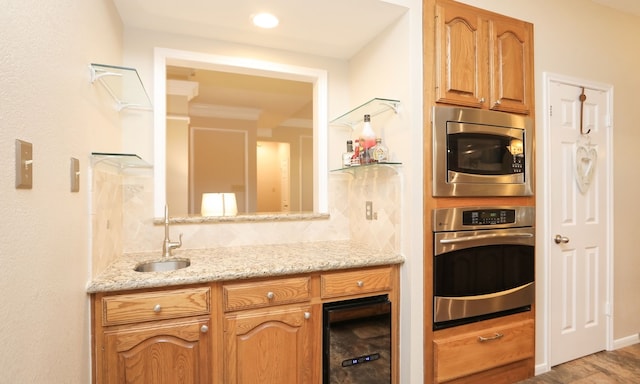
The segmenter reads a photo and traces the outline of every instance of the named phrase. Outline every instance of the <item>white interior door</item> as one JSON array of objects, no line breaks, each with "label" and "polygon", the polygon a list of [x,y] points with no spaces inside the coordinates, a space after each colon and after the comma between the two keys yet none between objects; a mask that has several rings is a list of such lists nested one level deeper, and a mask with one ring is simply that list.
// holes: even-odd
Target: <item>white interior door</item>
[{"label": "white interior door", "polygon": [[551,366],[606,349],[608,326],[607,322],[611,252],[609,233],[611,219],[609,211],[611,194],[609,186],[611,157],[609,153],[611,134],[611,128],[608,122],[611,118],[610,91],[586,87],[584,91],[585,101],[580,103],[583,87],[565,82],[551,80],[548,84],[549,114],[548,169],[549,194],[547,198],[549,220],[547,236],[549,283],[549,362]]}]

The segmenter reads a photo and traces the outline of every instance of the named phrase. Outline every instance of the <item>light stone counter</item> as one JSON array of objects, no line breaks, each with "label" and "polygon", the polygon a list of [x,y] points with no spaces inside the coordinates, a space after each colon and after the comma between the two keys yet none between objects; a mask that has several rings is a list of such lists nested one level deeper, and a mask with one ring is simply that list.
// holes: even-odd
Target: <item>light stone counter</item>
[{"label": "light stone counter", "polygon": [[87,292],[91,293],[203,283],[217,281],[276,276],[292,274],[404,263],[404,256],[395,253],[373,250],[344,241],[336,242],[317,242],[273,245],[229,247],[209,249],[193,249],[175,250],[172,259],[187,258],[191,261],[190,267],[168,272],[137,272],[133,270],[139,263],[162,259],[160,252],[136,253],[126,254],[115,261],[104,271],[88,284]]}]

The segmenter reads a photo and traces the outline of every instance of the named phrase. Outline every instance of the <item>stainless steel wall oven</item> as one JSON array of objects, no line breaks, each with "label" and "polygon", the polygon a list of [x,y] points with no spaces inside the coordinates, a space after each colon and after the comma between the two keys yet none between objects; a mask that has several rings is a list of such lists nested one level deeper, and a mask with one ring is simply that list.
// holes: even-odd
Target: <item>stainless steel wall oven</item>
[{"label": "stainless steel wall oven", "polygon": [[528,196],[533,194],[532,185],[532,158],[533,120],[529,117],[501,112],[483,110],[468,108],[435,106],[433,110],[432,132],[433,196]]},{"label": "stainless steel wall oven", "polygon": [[470,207],[438,209],[433,211],[434,245],[433,278],[434,329],[440,329],[513,313],[530,310],[535,298],[534,276],[535,272],[534,250],[535,238],[534,217],[535,211],[534,207]]}]

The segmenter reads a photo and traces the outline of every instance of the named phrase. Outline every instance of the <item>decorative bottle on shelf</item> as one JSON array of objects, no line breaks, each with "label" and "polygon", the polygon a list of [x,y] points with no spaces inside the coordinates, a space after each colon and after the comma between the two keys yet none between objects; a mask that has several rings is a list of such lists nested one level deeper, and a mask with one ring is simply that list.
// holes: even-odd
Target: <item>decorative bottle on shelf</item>
[{"label": "decorative bottle on shelf", "polygon": [[351,160],[352,158],[354,153],[352,140],[347,140],[347,148],[346,152],[342,154],[342,166],[345,167],[351,166]]},{"label": "decorative bottle on shelf", "polygon": [[386,147],[383,143],[382,145],[382,140],[379,136],[377,139],[376,137],[376,144],[373,148],[371,152],[372,152],[372,158],[374,162],[381,163],[387,162],[389,159],[389,152],[388,147]]},{"label": "decorative bottle on shelf", "polygon": [[357,139],[356,138],[355,142],[353,154],[351,158],[351,166],[357,166],[361,164],[360,161],[360,149],[359,140]]},{"label": "decorative bottle on shelf", "polygon": [[360,144],[362,148],[362,152],[361,161],[362,164],[367,164],[372,161],[371,156],[371,149],[376,143],[376,137],[375,133],[372,128],[370,120],[370,115],[366,114],[364,117],[364,122],[361,133],[360,138]]}]

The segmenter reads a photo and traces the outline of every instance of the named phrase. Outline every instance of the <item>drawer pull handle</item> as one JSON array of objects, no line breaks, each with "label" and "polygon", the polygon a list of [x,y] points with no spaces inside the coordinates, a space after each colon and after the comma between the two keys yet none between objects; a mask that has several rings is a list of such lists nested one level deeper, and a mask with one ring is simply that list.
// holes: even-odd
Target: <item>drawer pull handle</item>
[{"label": "drawer pull handle", "polygon": [[490,341],[497,340],[503,337],[504,335],[499,333],[495,333],[493,336],[489,337],[485,337],[479,336],[478,338],[479,342],[486,342]]},{"label": "drawer pull handle", "polygon": [[273,292],[269,291],[266,295],[266,297],[270,300],[274,299],[275,295]]},{"label": "drawer pull handle", "polygon": [[154,312],[159,313],[161,310],[162,309],[160,304],[156,304],[153,309]]},{"label": "drawer pull handle", "polygon": [[305,312],[304,314],[304,318],[308,320],[309,319],[311,318],[311,313],[309,312]]},{"label": "drawer pull handle", "polygon": [[357,286],[361,288],[364,286],[364,282],[360,280],[358,281],[357,282]]},{"label": "drawer pull handle", "polygon": [[200,330],[201,330],[202,333],[207,333],[209,328],[208,327],[207,325],[202,325]]}]

